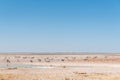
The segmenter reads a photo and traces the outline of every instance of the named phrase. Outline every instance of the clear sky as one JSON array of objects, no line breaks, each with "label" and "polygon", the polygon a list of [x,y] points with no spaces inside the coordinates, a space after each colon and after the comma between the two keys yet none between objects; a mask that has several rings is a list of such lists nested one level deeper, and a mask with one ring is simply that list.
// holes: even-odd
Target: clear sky
[{"label": "clear sky", "polygon": [[52,52],[120,52],[120,0],[0,0],[0,52]]}]

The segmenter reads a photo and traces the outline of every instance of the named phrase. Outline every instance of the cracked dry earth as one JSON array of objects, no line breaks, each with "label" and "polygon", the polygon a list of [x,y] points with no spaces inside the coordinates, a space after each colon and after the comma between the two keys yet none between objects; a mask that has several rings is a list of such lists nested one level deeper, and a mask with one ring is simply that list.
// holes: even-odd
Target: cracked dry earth
[{"label": "cracked dry earth", "polygon": [[[75,72],[70,70],[58,69],[49,69],[43,70],[31,69],[33,70],[29,69],[23,69],[11,70],[7,70],[1,69],[0,72],[1,72],[0,75],[0,80],[120,80],[120,74],[103,73],[88,73],[79,71],[75,71]],[[6,72],[3,72],[4,71]]]},{"label": "cracked dry earth", "polygon": [[[4,55],[0,56],[0,57],[2,61],[1,61],[0,65],[4,65],[0,67],[0,80],[120,80],[120,64],[119,59],[120,61],[120,56],[118,55],[97,55],[93,54],[95,55],[51,55],[31,55],[6,55],[8,56]],[[39,62],[35,61],[39,59],[41,59],[41,61]],[[22,64],[27,64],[21,67],[20,65],[24,65]],[[8,64],[7,61],[6,63],[7,59],[9,59],[9,60]],[[15,61],[19,60],[18,61],[20,62],[13,62]],[[44,60],[47,58],[47,61]],[[25,60],[23,59],[21,58],[25,58]],[[3,61],[5,62],[3,63],[2,63]],[[24,61],[23,63],[21,62]],[[7,67],[4,66],[6,65]],[[30,58],[32,57],[32,59]],[[67,60],[66,58],[67,56]],[[72,56],[72,60],[71,58]],[[73,58],[74,56],[74,60]],[[32,60],[32,62],[30,61]],[[34,56],[34,59],[33,57]],[[28,62],[29,61],[31,62]],[[30,66],[27,66],[28,65]],[[36,66],[33,66],[34,65]]]}]

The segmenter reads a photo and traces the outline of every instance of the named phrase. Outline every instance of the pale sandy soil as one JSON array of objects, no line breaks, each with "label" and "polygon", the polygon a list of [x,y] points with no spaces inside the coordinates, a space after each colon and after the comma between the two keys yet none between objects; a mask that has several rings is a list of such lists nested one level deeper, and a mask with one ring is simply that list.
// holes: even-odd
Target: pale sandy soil
[{"label": "pale sandy soil", "polygon": [[120,55],[118,54],[113,55],[111,54],[104,55],[98,54],[100,55],[94,54],[92,55],[0,55],[0,80],[120,80]]}]

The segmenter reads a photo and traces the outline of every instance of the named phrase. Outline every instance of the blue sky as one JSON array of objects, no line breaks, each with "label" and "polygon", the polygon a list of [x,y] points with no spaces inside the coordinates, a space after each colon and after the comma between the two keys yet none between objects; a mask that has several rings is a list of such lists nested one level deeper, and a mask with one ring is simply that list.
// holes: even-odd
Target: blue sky
[{"label": "blue sky", "polygon": [[0,0],[0,52],[120,52],[120,4],[120,0]]}]

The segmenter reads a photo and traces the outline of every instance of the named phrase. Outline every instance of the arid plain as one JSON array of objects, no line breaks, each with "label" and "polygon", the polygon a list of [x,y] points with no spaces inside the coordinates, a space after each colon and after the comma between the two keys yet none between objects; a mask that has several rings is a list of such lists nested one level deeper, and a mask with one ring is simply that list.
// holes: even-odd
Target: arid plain
[{"label": "arid plain", "polygon": [[120,80],[120,54],[78,54],[72,55],[74,54],[60,55],[56,55],[54,54],[50,55],[44,54],[46,55],[38,54],[25,54],[27,55],[21,54],[1,54],[0,57],[0,80]]}]

